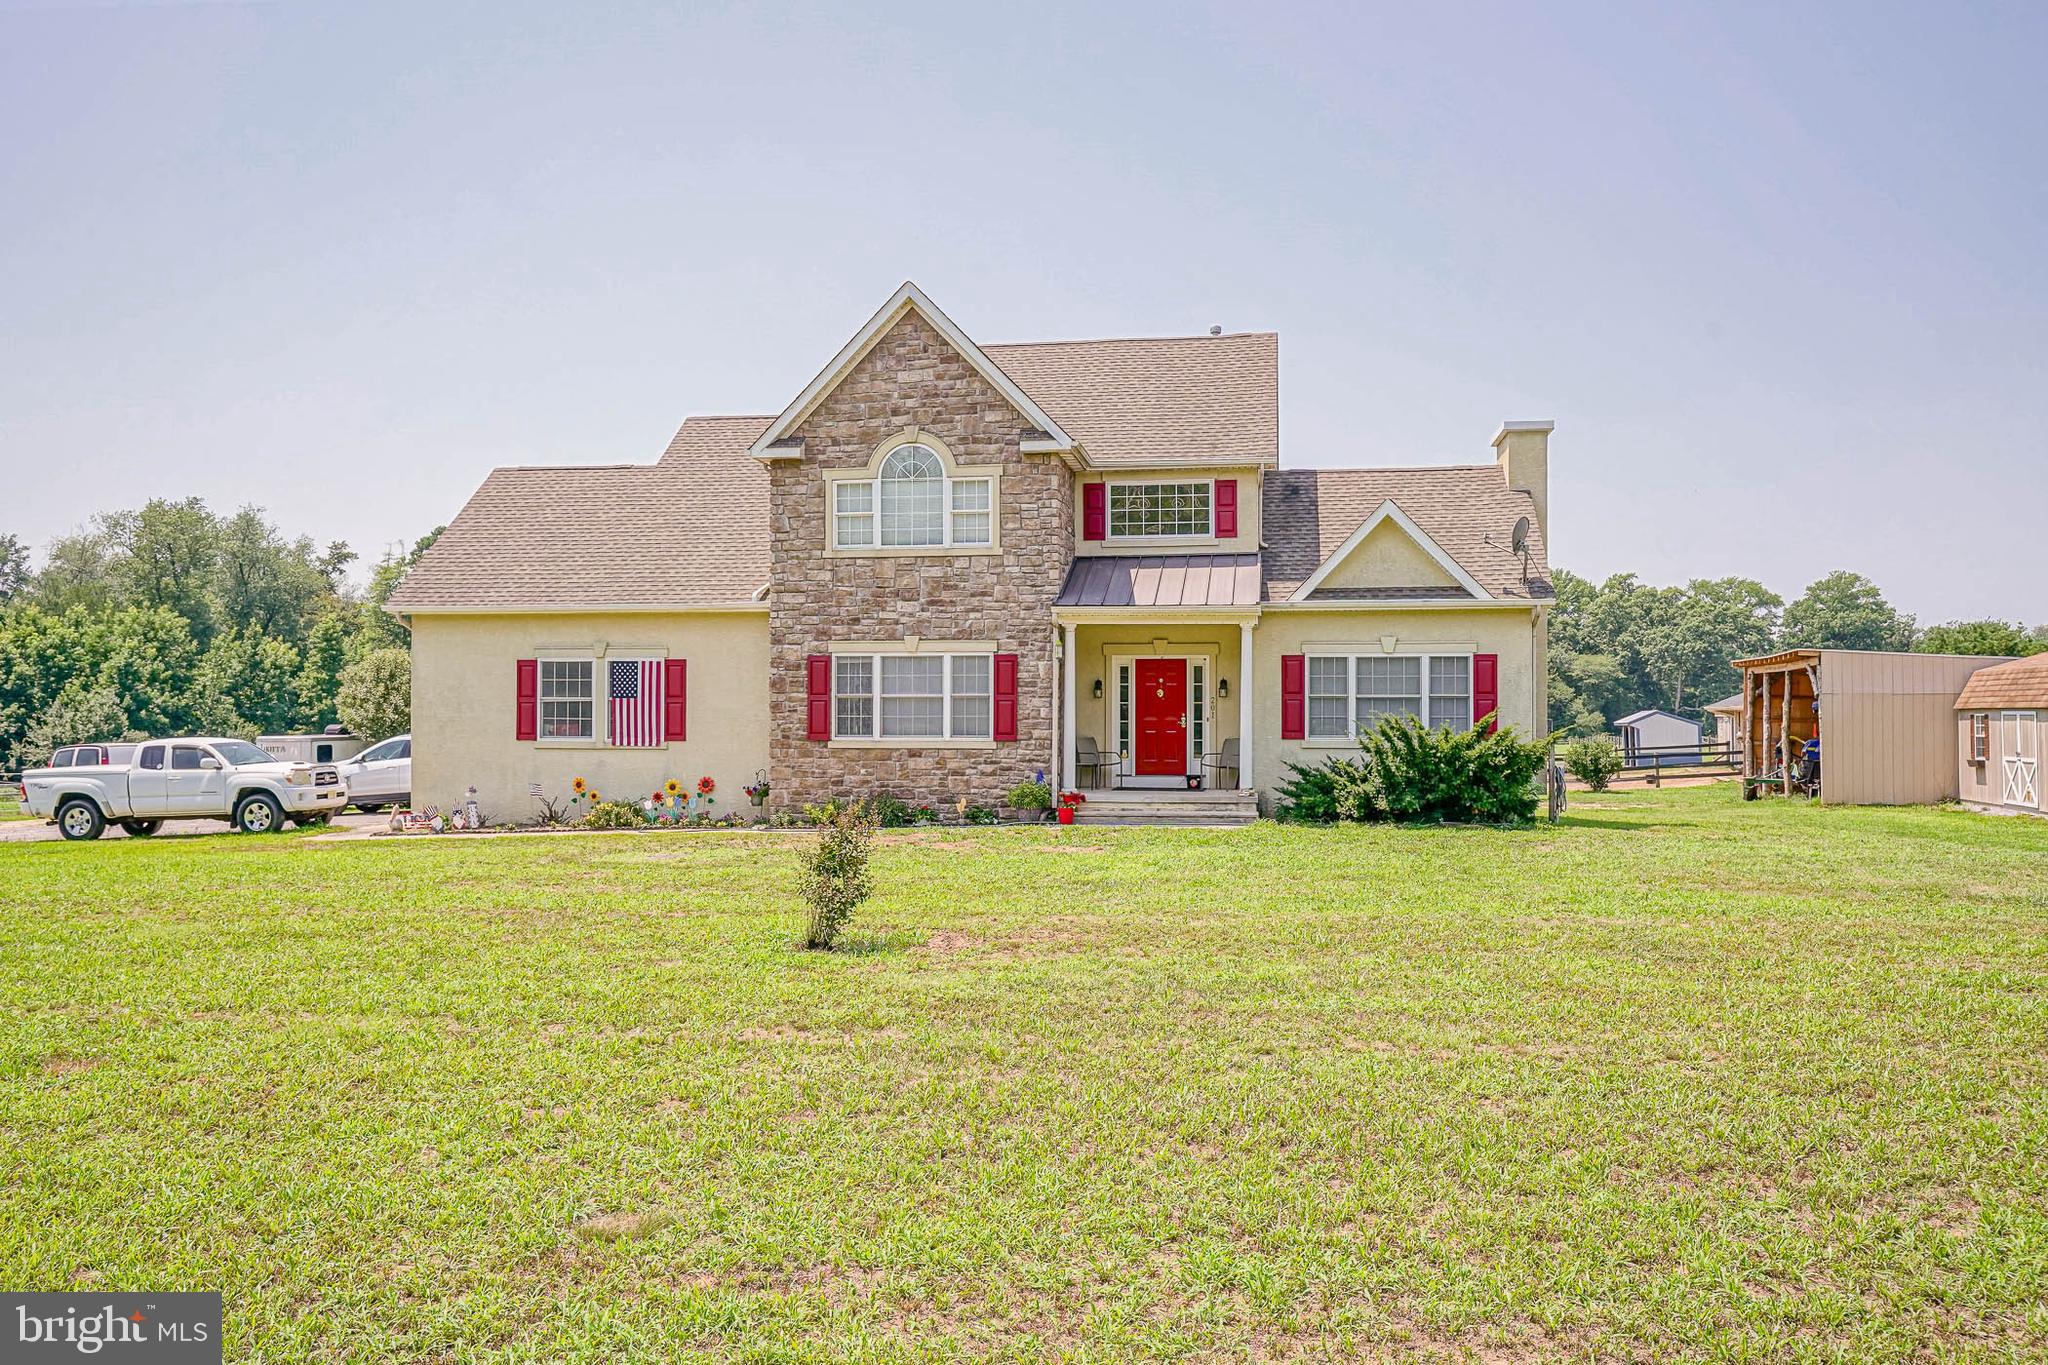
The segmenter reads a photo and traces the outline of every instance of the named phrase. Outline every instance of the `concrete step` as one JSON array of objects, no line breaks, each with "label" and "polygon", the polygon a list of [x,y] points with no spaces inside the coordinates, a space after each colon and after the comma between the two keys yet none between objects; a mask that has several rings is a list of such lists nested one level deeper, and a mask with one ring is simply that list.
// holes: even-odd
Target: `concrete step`
[{"label": "concrete step", "polygon": [[1076,823],[1101,826],[1159,824],[1221,826],[1247,825],[1258,818],[1257,800],[1252,795],[1129,791],[1093,795],[1077,810]]}]

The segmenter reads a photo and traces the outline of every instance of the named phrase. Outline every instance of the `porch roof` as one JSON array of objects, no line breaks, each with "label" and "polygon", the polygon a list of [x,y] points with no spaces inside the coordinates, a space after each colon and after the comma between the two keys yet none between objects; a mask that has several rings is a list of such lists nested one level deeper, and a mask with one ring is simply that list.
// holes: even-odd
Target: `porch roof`
[{"label": "porch roof", "polygon": [[1261,601],[1261,562],[1258,554],[1220,554],[1216,555],[1098,556],[1075,558],[1055,607],[1256,607]]}]

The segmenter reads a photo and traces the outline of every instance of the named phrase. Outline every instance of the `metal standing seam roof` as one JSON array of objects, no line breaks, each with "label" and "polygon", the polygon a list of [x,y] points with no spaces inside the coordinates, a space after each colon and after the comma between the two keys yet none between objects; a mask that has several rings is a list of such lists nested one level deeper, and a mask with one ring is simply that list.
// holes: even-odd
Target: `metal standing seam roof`
[{"label": "metal standing seam roof", "polygon": [[1226,554],[1222,555],[1094,556],[1074,559],[1055,607],[1256,607],[1260,600],[1260,557],[1255,554]]}]

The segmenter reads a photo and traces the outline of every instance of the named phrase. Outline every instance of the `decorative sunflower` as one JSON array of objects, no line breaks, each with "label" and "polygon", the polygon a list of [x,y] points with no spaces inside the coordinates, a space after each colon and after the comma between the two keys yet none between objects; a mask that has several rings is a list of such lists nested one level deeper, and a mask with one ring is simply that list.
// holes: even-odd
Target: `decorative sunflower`
[{"label": "decorative sunflower", "polygon": [[600,803],[602,799],[599,793],[593,788],[586,792],[587,799],[594,805]]},{"label": "decorative sunflower", "polygon": [[701,777],[697,785],[697,789],[700,794],[709,795],[715,790],[715,783],[712,777],[708,775]]},{"label": "decorative sunflower", "polygon": [[682,789],[681,784],[676,780],[672,778],[666,782],[663,790],[668,796],[672,797],[681,793]]},{"label": "decorative sunflower", "polygon": [[579,776],[572,779],[571,788],[574,793],[581,795],[586,791],[586,780]]}]

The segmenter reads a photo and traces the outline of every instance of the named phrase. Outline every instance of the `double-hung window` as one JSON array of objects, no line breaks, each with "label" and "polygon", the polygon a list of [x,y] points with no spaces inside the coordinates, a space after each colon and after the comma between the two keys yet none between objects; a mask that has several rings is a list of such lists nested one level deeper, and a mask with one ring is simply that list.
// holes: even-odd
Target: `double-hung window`
[{"label": "double-hung window", "polygon": [[1988,760],[1990,719],[1989,713],[1971,713],[1970,720],[1970,763],[1977,765],[1985,764]]},{"label": "double-hung window", "polygon": [[539,712],[538,737],[542,739],[590,739],[595,737],[594,661],[590,659],[543,660],[539,662],[538,698]]},{"label": "double-hung window", "polygon": [[1108,484],[1107,505],[1108,533],[1111,539],[1139,539],[1209,537],[1213,529],[1213,483],[1206,480],[1179,482],[1115,482]]},{"label": "double-hung window", "polygon": [[974,547],[992,544],[993,484],[989,477],[957,478],[948,476],[938,452],[923,444],[905,444],[886,456],[874,480],[837,480],[832,483],[834,546],[841,549]]},{"label": "double-hung window", "polygon": [[1469,655],[1310,655],[1306,661],[1307,736],[1311,739],[1349,739],[1390,716],[1411,716],[1425,724],[1463,731],[1472,726],[1471,659]]},{"label": "double-hung window", "polygon": [[992,656],[988,654],[841,654],[833,656],[833,735],[841,739],[987,739],[991,737]]}]

